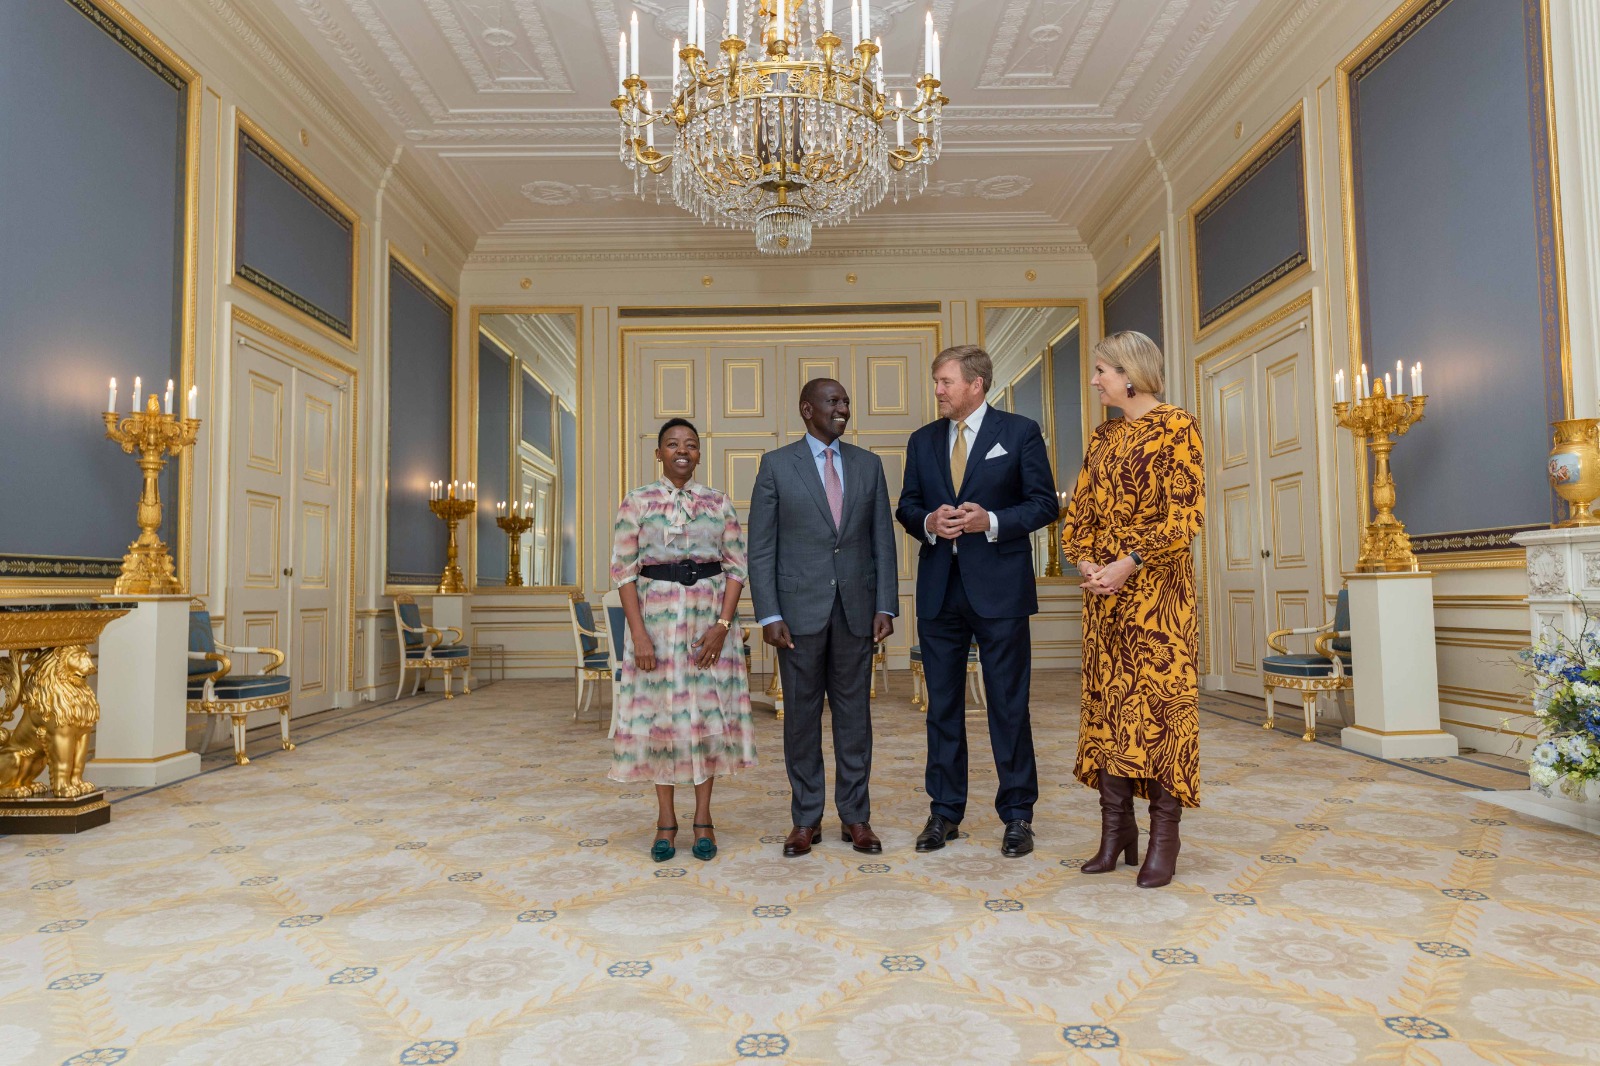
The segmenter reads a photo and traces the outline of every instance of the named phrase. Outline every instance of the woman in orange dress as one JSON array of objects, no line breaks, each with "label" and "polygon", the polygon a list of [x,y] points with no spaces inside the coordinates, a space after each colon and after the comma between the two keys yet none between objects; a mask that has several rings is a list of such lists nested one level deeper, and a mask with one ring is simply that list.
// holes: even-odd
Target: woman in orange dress
[{"label": "woman in orange dress", "polygon": [[1165,383],[1161,350],[1144,334],[1121,331],[1095,345],[1092,383],[1105,404],[1123,412],[1096,427],[1063,524],[1062,549],[1083,575],[1083,652],[1081,722],[1075,777],[1100,793],[1102,833],[1099,851],[1081,867],[1086,874],[1114,871],[1120,853],[1129,865],[1137,862],[1138,832],[1133,803],[1135,796],[1149,800],[1151,823],[1147,854],[1136,881],[1141,888],[1168,885],[1176,869],[1181,808],[1199,806],[1196,582],[1190,546],[1203,521],[1203,450],[1194,416],[1159,399]]}]

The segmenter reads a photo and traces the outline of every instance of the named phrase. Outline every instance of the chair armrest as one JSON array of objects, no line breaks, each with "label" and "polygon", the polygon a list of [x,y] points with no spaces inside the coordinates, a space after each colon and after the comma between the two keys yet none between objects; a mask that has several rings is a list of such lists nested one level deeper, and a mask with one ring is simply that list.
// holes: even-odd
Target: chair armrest
[{"label": "chair armrest", "polygon": [[1318,654],[1331,659],[1339,664],[1341,656],[1332,649],[1331,644],[1334,639],[1349,637],[1350,631],[1330,631],[1325,633],[1314,642],[1314,650]]},{"label": "chair armrest", "polygon": [[580,625],[573,626],[580,635],[589,637],[603,643],[608,649],[610,645],[610,635],[607,631],[586,629]]},{"label": "chair armrest", "polygon": [[1330,630],[1333,623],[1329,622],[1319,626],[1286,629],[1270,632],[1267,639],[1269,646],[1280,654],[1286,655],[1291,653],[1281,639],[1287,636],[1302,636],[1320,633]]},{"label": "chair armrest", "polygon": [[203,675],[195,675],[211,681],[224,677],[231,671],[231,660],[225,655],[219,652],[212,652],[206,653],[190,651],[186,656],[191,660],[198,660],[213,661],[219,664],[217,670]]},{"label": "chair armrest", "polygon": [[424,640],[424,647],[430,649],[438,645],[443,639],[442,631],[433,627],[425,626],[413,627],[407,626],[402,623],[396,623],[401,632],[418,633],[423,634]]},{"label": "chair armrest", "polygon": [[436,629],[433,631],[439,633],[441,643],[443,640],[443,632],[447,630],[456,634],[450,644],[453,645],[460,644],[464,637],[463,631],[459,627],[448,626],[441,629]]},{"label": "chair armrest", "polygon": [[259,675],[268,675],[283,665],[287,659],[285,653],[277,649],[265,647],[233,646],[228,649],[235,654],[262,654],[272,657],[274,661],[260,671]]}]

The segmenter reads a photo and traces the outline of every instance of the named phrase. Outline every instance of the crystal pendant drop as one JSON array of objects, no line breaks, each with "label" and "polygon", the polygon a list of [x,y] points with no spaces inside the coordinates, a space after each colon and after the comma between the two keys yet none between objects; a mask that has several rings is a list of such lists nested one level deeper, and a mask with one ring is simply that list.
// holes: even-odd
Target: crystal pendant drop
[{"label": "crystal pendant drop", "polygon": [[774,255],[790,255],[803,253],[811,247],[811,221],[803,212],[791,206],[776,206],[763,211],[755,223],[756,244],[759,251]]}]

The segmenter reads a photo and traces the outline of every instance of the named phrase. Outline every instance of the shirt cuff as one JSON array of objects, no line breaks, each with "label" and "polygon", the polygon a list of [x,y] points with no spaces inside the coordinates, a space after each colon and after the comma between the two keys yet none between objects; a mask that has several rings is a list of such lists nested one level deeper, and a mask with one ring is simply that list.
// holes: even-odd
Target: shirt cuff
[{"label": "shirt cuff", "polygon": [[989,542],[993,543],[997,542],[999,529],[999,522],[997,514],[993,511],[989,511],[989,528],[986,535]]},{"label": "shirt cuff", "polygon": [[929,544],[937,544],[938,539],[937,535],[931,532],[928,528],[928,523],[932,516],[932,511],[925,517],[924,524],[924,534],[926,539]]},{"label": "shirt cuff", "polygon": [[619,589],[628,584],[637,582],[637,575],[633,575],[621,579],[616,582],[616,585]]},{"label": "shirt cuff", "polygon": [[758,625],[764,628],[767,625],[782,620],[781,614],[764,617],[758,621]]}]

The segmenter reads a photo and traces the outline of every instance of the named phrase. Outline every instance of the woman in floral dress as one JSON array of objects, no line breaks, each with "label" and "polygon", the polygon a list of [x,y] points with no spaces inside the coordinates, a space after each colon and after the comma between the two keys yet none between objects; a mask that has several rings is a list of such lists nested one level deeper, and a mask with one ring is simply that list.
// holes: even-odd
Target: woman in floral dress
[{"label": "woman in floral dress", "polygon": [[627,618],[627,632],[616,696],[618,712],[610,779],[628,783],[653,782],[660,808],[652,857],[661,862],[675,855],[675,785],[693,785],[695,792],[694,857],[707,861],[717,853],[710,808],[714,778],[756,766],[746,669],[736,611],[742,589],[748,579],[745,538],[730,498],[691,479],[700,459],[700,441],[693,424],[674,418],[661,427],[655,454],[665,471],[662,479],[627,493],[617,512],[611,573]]},{"label": "woman in floral dress", "polygon": [[1162,353],[1143,334],[1122,331],[1095,346],[1093,384],[1106,406],[1120,408],[1122,415],[1096,427],[1064,521],[1062,548],[1083,574],[1083,652],[1081,722],[1075,776],[1100,792],[1102,834],[1099,852],[1080,868],[1088,874],[1115,870],[1120,854],[1130,865],[1137,861],[1138,835],[1133,806],[1135,795],[1150,800],[1151,825],[1147,856],[1136,881],[1142,887],[1161,887],[1173,879],[1178,851],[1181,809],[1199,805],[1196,583],[1190,546],[1203,521],[1203,453],[1194,416],[1159,399],[1164,383]]}]

